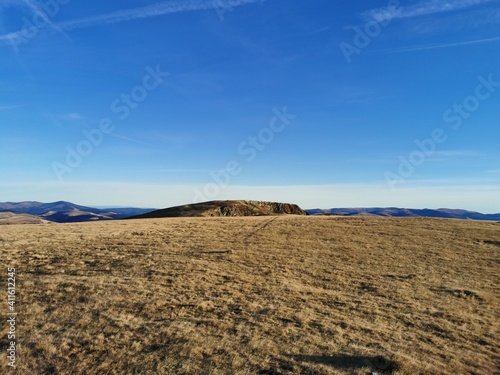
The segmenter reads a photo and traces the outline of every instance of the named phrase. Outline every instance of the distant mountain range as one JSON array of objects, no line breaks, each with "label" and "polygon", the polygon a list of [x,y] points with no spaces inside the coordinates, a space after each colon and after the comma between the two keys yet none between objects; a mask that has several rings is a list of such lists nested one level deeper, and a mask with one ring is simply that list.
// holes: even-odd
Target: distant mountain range
[{"label": "distant mountain range", "polygon": [[42,222],[55,222],[60,223],[123,219],[128,217],[142,214],[153,211],[155,209],[139,208],[108,208],[101,209],[79,205],[69,202],[61,201],[50,203],[44,203],[32,201],[24,202],[0,202],[0,223],[16,223],[23,222],[23,219],[29,223],[37,222],[36,217]]},{"label": "distant mountain range", "polygon": [[30,201],[24,202],[0,202],[0,224],[34,224],[55,222],[59,223],[82,222],[131,218],[173,217],[184,216],[237,216],[260,215],[291,214],[327,215],[356,216],[409,217],[423,217],[480,220],[489,220],[500,221],[500,214],[484,214],[477,212],[455,209],[425,209],[385,208],[347,208],[311,209],[303,211],[297,205],[281,203],[246,201],[217,201],[173,207],[160,210],[152,208],[98,208],[83,206],[64,201],[45,203]]},{"label": "distant mountain range", "polygon": [[305,210],[311,215],[330,215],[353,216],[373,216],[396,217],[421,217],[444,218],[458,219],[481,220],[500,220],[500,213],[496,214],[483,214],[478,212],[456,209],[447,209],[443,208],[437,209],[410,209],[390,207],[391,208],[342,208],[320,209],[313,209]]}]

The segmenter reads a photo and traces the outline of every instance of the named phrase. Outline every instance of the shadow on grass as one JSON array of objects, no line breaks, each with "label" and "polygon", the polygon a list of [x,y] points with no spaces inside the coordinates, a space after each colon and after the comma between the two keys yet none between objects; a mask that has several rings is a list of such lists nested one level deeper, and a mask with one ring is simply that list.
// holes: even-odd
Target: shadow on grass
[{"label": "shadow on grass", "polygon": [[498,246],[500,246],[500,241],[497,241],[485,240],[484,243],[493,245]]},{"label": "shadow on grass", "polygon": [[398,368],[396,363],[381,356],[353,356],[347,355],[325,356],[290,355],[290,357],[298,361],[306,362],[325,365],[338,369],[348,370],[349,369],[360,369],[368,367],[372,370],[380,371],[382,373],[391,373]]}]

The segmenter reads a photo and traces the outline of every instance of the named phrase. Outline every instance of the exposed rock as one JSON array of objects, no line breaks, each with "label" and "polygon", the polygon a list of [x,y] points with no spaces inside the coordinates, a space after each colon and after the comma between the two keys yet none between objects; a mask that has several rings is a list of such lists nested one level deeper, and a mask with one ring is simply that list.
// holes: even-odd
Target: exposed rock
[{"label": "exposed rock", "polygon": [[298,206],[294,204],[273,202],[234,200],[236,201],[213,201],[174,207],[155,211],[142,215],[131,217],[132,218],[150,218],[173,217],[219,217],[242,216],[260,216],[283,215],[307,215],[307,213]]}]

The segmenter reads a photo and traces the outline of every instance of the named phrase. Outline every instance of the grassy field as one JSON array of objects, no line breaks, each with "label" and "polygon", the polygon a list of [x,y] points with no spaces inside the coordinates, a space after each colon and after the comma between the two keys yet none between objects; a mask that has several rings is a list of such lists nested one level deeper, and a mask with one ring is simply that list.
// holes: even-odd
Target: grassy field
[{"label": "grassy field", "polygon": [[[499,277],[500,223],[416,218],[405,219],[283,216],[284,217],[160,219],[100,222],[75,224],[13,225],[0,227],[2,321],[0,373],[5,374],[284,374],[499,374]],[[16,321],[17,369],[13,371],[7,367],[7,267],[16,267]]]}]

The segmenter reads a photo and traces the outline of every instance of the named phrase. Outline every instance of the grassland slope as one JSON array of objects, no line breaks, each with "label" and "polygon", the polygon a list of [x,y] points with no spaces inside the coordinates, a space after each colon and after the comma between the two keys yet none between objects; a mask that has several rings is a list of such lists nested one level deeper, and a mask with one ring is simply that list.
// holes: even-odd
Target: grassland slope
[{"label": "grassland slope", "polygon": [[48,221],[41,218],[35,215],[26,214],[22,214],[11,212],[0,212],[0,225],[4,225],[27,224],[41,224],[48,223]]},{"label": "grassland slope", "polygon": [[0,374],[113,374],[224,375],[287,374],[302,375],[433,374],[498,374],[499,278],[500,223],[490,222],[413,218],[277,216],[273,217],[234,217],[178,218],[41,225],[5,225],[0,232],[1,285],[7,286],[7,267],[16,267],[17,351],[17,370],[11,372],[6,362],[7,330],[0,337],[0,346],[4,352],[0,367]]}]

